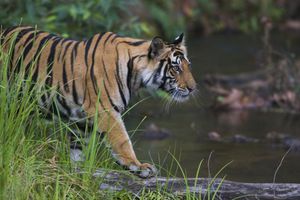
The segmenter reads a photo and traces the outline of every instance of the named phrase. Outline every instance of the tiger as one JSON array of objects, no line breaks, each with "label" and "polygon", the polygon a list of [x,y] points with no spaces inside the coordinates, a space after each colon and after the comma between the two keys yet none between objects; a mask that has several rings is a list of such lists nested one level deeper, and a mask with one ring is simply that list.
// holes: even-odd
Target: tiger
[{"label": "tiger", "polygon": [[[187,49],[183,33],[175,38],[174,42],[167,42],[158,36],[148,40],[122,36],[112,32],[103,32],[81,41],[62,37],[58,35],[39,30],[35,27],[25,26],[18,26],[5,29],[1,32],[1,39],[0,43],[4,52],[8,53],[10,45],[13,48],[10,57],[9,73],[13,74],[20,70],[20,56],[26,73],[32,72],[32,82],[54,88],[60,95],[43,95],[39,103],[44,106],[55,100],[60,115],[64,118],[77,123],[84,132],[86,126],[93,127],[93,120],[86,124],[85,119],[94,117],[96,110],[102,118],[95,124],[99,133],[105,134],[113,156],[119,164],[141,178],[147,178],[157,175],[158,171],[154,164],[142,163],[137,159],[130,139],[121,116],[128,106],[130,98],[141,88],[146,88],[164,91],[170,95],[174,101],[182,102],[188,100],[197,87],[191,71],[191,63],[187,57]],[[54,111],[50,109],[50,113],[54,115]]]}]

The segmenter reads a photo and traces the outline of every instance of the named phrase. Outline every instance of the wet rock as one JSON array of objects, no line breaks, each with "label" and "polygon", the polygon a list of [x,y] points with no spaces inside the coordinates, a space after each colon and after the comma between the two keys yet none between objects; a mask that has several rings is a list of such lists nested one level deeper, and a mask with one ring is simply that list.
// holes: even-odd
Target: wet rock
[{"label": "wet rock", "polygon": [[266,139],[270,142],[275,145],[280,146],[286,149],[290,149],[290,147],[292,151],[300,151],[300,139],[296,138],[294,138],[288,134],[275,132],[271,132],[266,135]]},{"label": "wet rock", "polygon": [[222,137],[219,133],[215,132],[210,132],[209,131],[208,136],[211,141],[221,142],[234,143],[254,143],[259,142],[259,140],[255,138],[249,137],[244,135],[236,134],[232,136],[223,138]]},{"label": "wet rock", "polygon": [[143,134],[143,137],[147,139],[156,140],[160,140],[170,137],[171,135],[170,131],[166,129],[158,127],[156,124],[152,123],[147,127],[146,128],[146,129]]},{"label": "wet rock", "polygon": [[219,133],[212,131],[213,132],[209,132],[208,135],[209,140],[214,141],[221,142],[222,140],[221,135]]},{"label": "wet rock", "polygon": [[283,144],[286,149],[290,149],[290,147],[292,151],[295,151],[299,152],[300,150],[300,139],[292,138],[288,138],[284,140],[283,143]]},{"label": "wet rock", "polygon": [[275,132],[274,131],[272,132],[267,133],[266,138],[269,141],[273,143],[282,143],[283,141],[284,140],[290,138],[290,136],[288,134]]},{"label": "wet rock", "polygon": [[233,137],[229,138],[231,142],[236,143],[255,143],[260,141],[258,139],[246,136],[245,135],[235,134]]}]

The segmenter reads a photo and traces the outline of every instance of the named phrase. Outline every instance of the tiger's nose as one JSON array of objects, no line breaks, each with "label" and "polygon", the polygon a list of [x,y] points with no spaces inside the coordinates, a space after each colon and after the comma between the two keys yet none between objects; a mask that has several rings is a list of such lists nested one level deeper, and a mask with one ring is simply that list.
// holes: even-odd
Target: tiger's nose
[{"label": "tiger's nose", "polygon": [[187,88],[190,93],[194,91],[195,89],[195,87],[193,87],[187,86]]}]

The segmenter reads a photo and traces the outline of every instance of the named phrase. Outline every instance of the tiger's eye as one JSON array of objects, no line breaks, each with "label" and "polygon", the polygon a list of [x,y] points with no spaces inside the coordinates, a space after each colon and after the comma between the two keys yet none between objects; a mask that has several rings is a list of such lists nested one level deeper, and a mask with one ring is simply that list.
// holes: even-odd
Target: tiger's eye
[{"label": "tiger's eye", "polygon": [[178,72],[180,71],[180,67],[176,65],[177,66],[173,66],[173,69]]}]

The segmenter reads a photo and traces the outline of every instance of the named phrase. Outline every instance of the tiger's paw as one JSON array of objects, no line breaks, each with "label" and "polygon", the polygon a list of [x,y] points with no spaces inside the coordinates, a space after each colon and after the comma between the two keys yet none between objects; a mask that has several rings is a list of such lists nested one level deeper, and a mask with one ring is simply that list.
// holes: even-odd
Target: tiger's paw
[{"label": "tiger's paw", "polygon": [[156,175],[157,175],[158,172],[154,165],[152,165],[148,163],[142,163],[144,164],[140,164],[139,166],[132,164],[128,166],[129,171],[138,176],[141,178],[145,178],[144,179],[152,177]]}]

